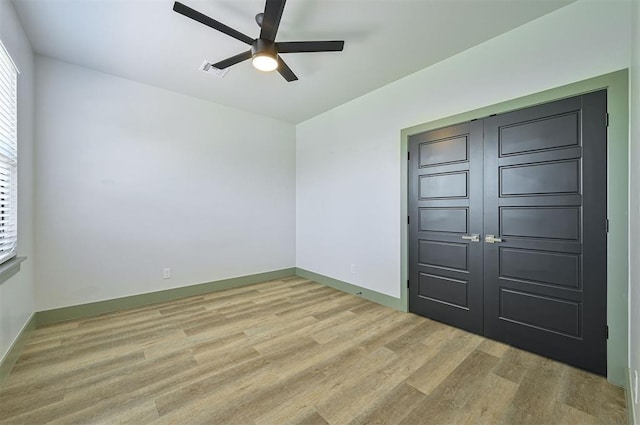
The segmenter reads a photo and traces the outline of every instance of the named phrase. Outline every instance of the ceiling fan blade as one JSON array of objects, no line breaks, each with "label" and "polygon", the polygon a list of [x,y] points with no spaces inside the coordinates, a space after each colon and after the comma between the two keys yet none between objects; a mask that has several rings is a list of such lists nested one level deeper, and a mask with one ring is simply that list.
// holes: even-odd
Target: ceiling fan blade
[{"label": "ceiling fan blade", "polygon": [[181,3],[176,1],[173,8],[174,11],[199,22],[247,44],[251,45],[254,40],[250,37],[211,18]]},{"label": "ceiling fan blade", "polygon": [[285,5],[286,0],[267,0],[265,6],[261,28],[260,38],[268,40],[273,42],[275,40]]},{"label": "ceiling fan blade", "polygon": [[213,64],[212,66],[219,69],[224,69],[231,66],[251,58],[252,57],[251,50],[244,52]]},{"label": "ceiling fan blade", "polygon": [[344,41],[300,41],[296,42],[281,42],[277,43],[278,53],[289,53],[312,52],[321,52],[342,51],[344,47]]},{"label": "ceiling fan blade", "polygon": [[299,79],[298,78],[293,72],[279,56],[278,58],[278,72],[289,82],[295,81]]}]

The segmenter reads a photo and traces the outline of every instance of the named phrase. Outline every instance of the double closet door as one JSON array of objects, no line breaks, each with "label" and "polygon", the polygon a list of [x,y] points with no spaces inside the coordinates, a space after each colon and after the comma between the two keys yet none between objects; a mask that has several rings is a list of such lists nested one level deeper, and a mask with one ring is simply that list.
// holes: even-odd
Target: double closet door
[{"label": "double closet door", "polygon": [[409,308],[412,312],[601,374],[606,374],[606,272],[607,204],[606,183],[607,130],[606,95],[605,90],[413,135],[409,140]]}]

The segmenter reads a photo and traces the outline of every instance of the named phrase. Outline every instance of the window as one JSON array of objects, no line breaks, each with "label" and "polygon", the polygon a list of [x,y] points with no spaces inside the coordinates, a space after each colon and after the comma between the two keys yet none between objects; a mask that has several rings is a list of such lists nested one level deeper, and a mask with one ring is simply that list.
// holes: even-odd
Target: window
[{"label": "window", "polygon": [[0,41],[0,264],[16,256],[17,246],[17,77],[18,73],[15,65],[4,47]]}]

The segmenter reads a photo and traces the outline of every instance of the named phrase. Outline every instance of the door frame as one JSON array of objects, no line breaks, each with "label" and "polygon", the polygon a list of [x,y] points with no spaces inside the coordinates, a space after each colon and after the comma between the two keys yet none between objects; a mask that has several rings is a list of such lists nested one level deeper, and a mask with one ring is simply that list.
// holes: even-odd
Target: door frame
[{"label": "door frame", "polygon": [[607,88],[607,109],[609,114],[607,170],[607,213],[610,224],[607,243],[607,321],[609,328],[609,338],[607,342],[607,380],[622,387],[625,383],[628,358],[628,182],[629,141],[628,68],[615,72],[511,100],[410,127],[401,130],[401,203],[400,208],[401,246],[401,304],[408,312],[408,292],[406,283],[408,279],[408,228],[407,224],[408,206],[408,140],[409,136],[431,130],[473,120],[583,94]]}]

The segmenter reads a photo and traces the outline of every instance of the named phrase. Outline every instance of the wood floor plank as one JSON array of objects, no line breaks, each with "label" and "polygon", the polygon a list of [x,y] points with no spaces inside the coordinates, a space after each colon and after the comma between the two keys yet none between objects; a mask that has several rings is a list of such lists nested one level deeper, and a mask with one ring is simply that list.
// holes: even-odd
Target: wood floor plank
[{"label": "wood floor plank", "polygon": [[221,405],[208,411],[204,411],[195,416],[196,421],[225,424],[244,424],[251,423],[264,412],[269,410],[290,398],[295,397],[305,386],[313,386],[321,382],[324,376],[316,370],[310,370],[297,375],[295,380],[281,379],[268,386],[261,385],[260,388],[252,388],[242,392],[236,392]]},{"label": "wood floor plank", "polygon": [[35,330],[0,392],[0,425],[73,424],[180,424],[269,425],[300,424],[317,425],[376,424],[403,425],[555,424],[613,425],[626,423],[624,392],[601,377],[415,315],[399,312],[298,277],[292,277],[41,327]]},{"label": "wood floor plank", "polygon": [[289,356],[305,351],[317,345],[315,341],[309,338],[304,339],[300,338],[293,341],[287,346],[281,346],[279,350],[275,350],[267,355],[261,356],[240,364],[222,373],[215,373],[209,376],[184,386],[156,400],[156,405],[161,416],[180,408],[211,397],[211,389],[215,388],[215,397],[224,403],[224,398],[221,394],[231,394],[244,386],[262,379],[272,383],[276,375],[266,368],[273,361],[285,359]]},{"label": "wood floor plank", "polygon": [[[393,352],[394,356],[390,361],[383,363],[379,370],[373,371],[369,368],[370,372],[318,407],[318,412],[326,419],[333,423],[348,423],[374,409],[377,405],[384,404],[385,401],[401,383],[416,370],[432,357],[427,347],[420,342],[404,347]],[[386,346],[381,348],[388,350]]]},{"label": "wood floor plank", "polygon": [[294,425],[329,425],[329,423],[316,412],[312,412],[295,422],[287,422],[287,424]]},{"label": "wood floor plank", "polygon": [[566,425],[598,425],[598,421],[594,416],[582,411],[561,403],[556,403],[553,412],[552,416],[556,422]]},{"label": "wood floor plank", "polygon": [[414,408],[400,424],[404,425],[421,424],[436,424],[440,425],[449,424],[456,424],[461,410],[474,396],[478,396],[481,383],[497,363],[498,359],[479,350],[475,350],[466,355],[456,368],[436,387],[430,392],[426,398]]},{"label": "wood floor plank", "polygon": [[14,417],[31,408],[35,405],[40,406],[47,406],[63,400],[65,392],[64,384],[56,383],[51,383],[47,385],[31,385],[27,387],[16,388],[16,387],[4,389],[0,393],[0,420]]},{"label": "wood floor plank", "polygon": [[597,423],[616,425],[622,425],[626,423],[626,404],[624,396],[624,389],[611,385],[600,377],[588,372],[574,368],[568,368],[559,398],[561,402],[578,410],[588,413],[596,418]]},{"label": "wood floor plank", "polygon": [[127,366],[132,366],[144,360],[145,356],[143,352],[140,351],[95,361],[90,364],[80,365],[71,365],[70,367],[57,369],[47,368],[44,372],[39,369],[29,369],[25,370],[21,373],[12,373],[0,393],[11,391],[12,396],[16,397],[20,391],[30,392],[35,388],[45,387],[49,385],[59,385],[63,383],[67,384],[92,377],[98,377],[103,375],[108,376],[120,369]]},{"label": "wood floor plank", "polygon": [[433,357],[423,365],[407,379],[407,383],[427,395],[436,389],[476,348],[482,342],[482,338],[476,335],[461,331],[454,331],[450,340],[446,340],[442,346],[438,345],[432,348]]},{"label": "wood floor plank", "polygon": [[539,415],[550,418],[555,406],[555,401],[558,397],[563,376],[568,368],[568,366],[559,363],[545,358],[536,356],[534,360],[536,362],[525,375],[512,401],[512,405],[526,412],[535,412]]},{"label": "wood floor plank", "polygon": [[402,421],[417,404],[423,401],[426,397],[423,393],[404,383],[400,383],[387,394],[387,397],[378,404],[374,405],[371,409],[362,413],[348,424],[350,425],[378,425],[393,424]]},{"label": "wood floor plank", "polygon": [[[255,424],[271,424],[284,423],[290,421],[296,423],[308,414],[307,406],[313,406],[323,418],[327,420],[320,411],[322,405],[327,405],[326,412],[334,410],[330,400],[334,397],[338,400],[348,394],[348,389],[367,375],[368,371],[375,370],[395,360],[397,356],[388,349],[382,347],[371,353],[363,353],[356,350],[345,350],[349,354],[357,354],[359,362],[341,373],[326,374],[326,369],[320,369],[325,375],[325,379],[313,386],[309,386],[300,392],[295,398],[287,400],[255,419]],[[303,408],[301,410],[301,400]]]},{"label": "wood floor plank", "polygon": [[[505,411],[512,405],[512,401],[518,389],[518,385],[493,373],[489,373],[480,384],[477,391],[483,397],[472,397],[468,401],[462,408],[458,409],[454,417],[454,421],[460,425],[493,425],[501,423],[504,417]],[[564,422],[557,422],[561,424]]]},{"label": "wood floor plank", "polygon": [[507,351],[511,348],[506,344],[491,340],[485,339],[478,347],[479,350],[492,355],[498,358],[502,358]]},{"label": "wood floor plank", "polygon": [[501,359],[494,372],[499,376],[519,384],[525,376],[537,362],[537,355],[513,348],[509,348],[501,357]]}]

